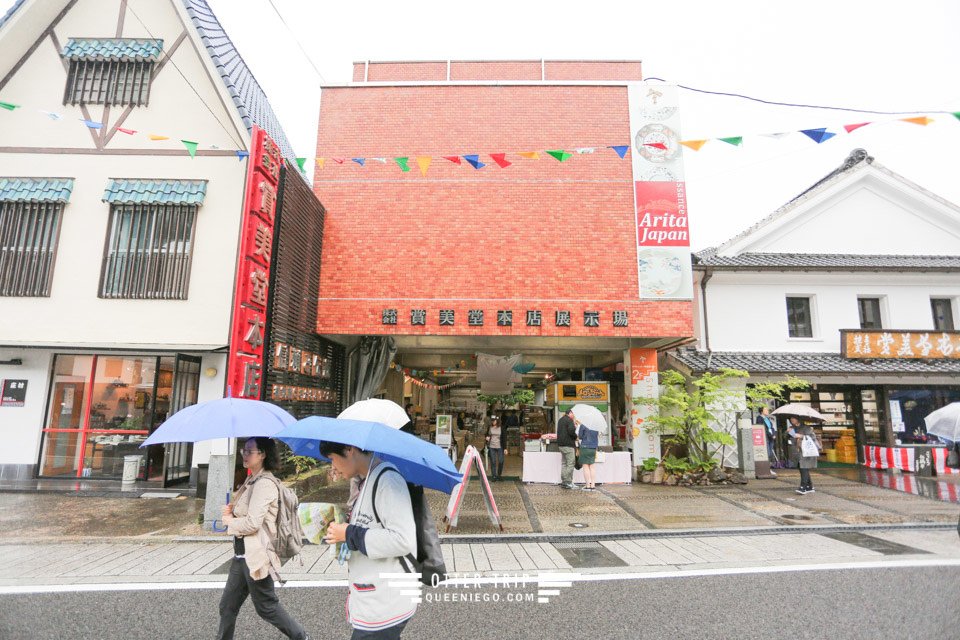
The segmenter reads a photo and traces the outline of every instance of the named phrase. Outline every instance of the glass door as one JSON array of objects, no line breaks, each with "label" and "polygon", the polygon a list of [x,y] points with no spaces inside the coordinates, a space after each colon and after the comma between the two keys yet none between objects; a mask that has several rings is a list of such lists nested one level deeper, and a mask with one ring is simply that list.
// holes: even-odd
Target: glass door
[{"label": "glass door", "polygon": [[[200,357],[177,354],[172,375],[172,382],[169,395],[169,411],[165,419],[185,407],[196,404],[198,397],[201,362]],[[169,443],[164,446],[163,486],[182,483],[189,480],[192,460],[192,443]]]}]

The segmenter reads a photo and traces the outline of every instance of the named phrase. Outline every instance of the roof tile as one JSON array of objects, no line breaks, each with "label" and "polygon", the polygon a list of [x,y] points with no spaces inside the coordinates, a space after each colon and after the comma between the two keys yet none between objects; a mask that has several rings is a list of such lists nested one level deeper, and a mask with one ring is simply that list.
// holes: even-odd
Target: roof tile
[{"label": "roof tile", "polygon": [[919,374],[960,374],[960,359],[921,360],[899,359],[847,359],[836,353],[766,352],[708,352],[687,348],[683,348],[670,353],[669,357],[696,372],[715,371],[724,368],[745,370],[751,373],[778,374],[890,374],[902,375]]},{"label": "roof tile", "polygon": [[121,38],[99,39],[92,39],[70,38],[67,43],[62,53],[63,57],[73,60],[111,60],[132,59],[140,61],[154,61],[158,59],[163,49],[163,40],[157,39],[125,39]]},{"label": "roof tile", "polygon": [[110,181],[104,193],[102,200],[109,203],[138,204],[187,204],[202,205],[205,197],[207,184],[207,180],[155,180],[133,179],[115,179]]},{"label": "roof tile", "polygon": [[734,256],[717,256],[716,249],[710,248],[694,254],[695,265],[720,269],[825,270],[840,270],[844,271],[873,270],[948,271],[960,271],[960,255],[946,256],[912,255],[871,255],[837,254],[771,253],[744,253]]},{"label": "roof tile", "polygon": [[0,201],[11,202],[59,202],[64,203],[68,202],[74,185],[74,180],[67,178],[48,178],[0,177]]}]

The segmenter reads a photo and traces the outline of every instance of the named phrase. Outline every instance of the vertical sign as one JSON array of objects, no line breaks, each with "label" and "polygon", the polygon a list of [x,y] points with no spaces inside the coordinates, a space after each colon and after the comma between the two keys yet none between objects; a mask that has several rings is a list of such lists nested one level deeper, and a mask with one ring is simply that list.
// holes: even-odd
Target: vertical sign
[{"label": "vertical sign", "polygon": [[264,350],[268,292],[276,203],[282,157],[277,146],[264,131],[254,125],[252,133],[252,144],[248,170],[233,315],[227,381],[234,397],[260,399],[264,376]]},{"label": "vertical sign", "polygon": [[625,385],[627,395],[626,402],[628,417],[628,437],[632,444],[634,466],[641,466],[644,459],[652,457],[661,458],[660,435],[649,432],[645,426],[646,419],[657,411],[656,407],[635,403],[634,401],[642,398],[655,399],[658,395],[658,369],[656,349],[631,349],[626,352],[625,374],[628,378]]},{"label": "vertical sign", "polygon": [[628,87],[629,112],[632,148],[632,163],[635,198],[639,295],[641,299],[692,300],[693,291],[688,220],[679,125],[677,86],[631,83]]}]

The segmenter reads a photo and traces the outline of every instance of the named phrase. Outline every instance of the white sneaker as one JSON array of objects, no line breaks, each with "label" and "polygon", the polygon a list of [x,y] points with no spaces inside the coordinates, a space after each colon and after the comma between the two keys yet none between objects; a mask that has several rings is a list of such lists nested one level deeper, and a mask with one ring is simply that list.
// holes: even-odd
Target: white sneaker
[{"label": "white sneaker", "polygon": [[804,495],[807,493],[806,490],[800,489],[798,489],[794,492],[800,495]]}]

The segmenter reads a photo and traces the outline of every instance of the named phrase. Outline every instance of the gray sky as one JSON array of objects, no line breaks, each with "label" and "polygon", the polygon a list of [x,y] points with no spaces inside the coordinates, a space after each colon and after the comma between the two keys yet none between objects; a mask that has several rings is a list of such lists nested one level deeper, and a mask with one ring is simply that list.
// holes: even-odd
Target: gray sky
[{"label": "gray sky", "polygon": [[[641,59],[645,75],[712,90],[742,93],[771,100],[892,111],[921,109],[960,111],[960,4],[954,0],[809,0],[799,3],[746,0],[572,1],[490,0],[474,4],[421,0],[417,2],[273,0],[328,83],[350,81],[354,60],[495,59]],[[960,120],[943,114],[927,127],[898,122],[869,126],[818,145],[799,133],[776,140],[749,135],[896,118],[759,105],[738,99],[706,96],[681,90],[682,139],[745,135],[741,149],[714,140],[698,152],[684,151],[693,249],[718,244],[772,211],[838,165],[854,147],[865,147],[879,162],[945,198],[960,203],[957,151],[960,146]],[[313,160],[321,83],[267,0],[208,0],[268,95],[297,153]]]}]

